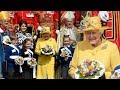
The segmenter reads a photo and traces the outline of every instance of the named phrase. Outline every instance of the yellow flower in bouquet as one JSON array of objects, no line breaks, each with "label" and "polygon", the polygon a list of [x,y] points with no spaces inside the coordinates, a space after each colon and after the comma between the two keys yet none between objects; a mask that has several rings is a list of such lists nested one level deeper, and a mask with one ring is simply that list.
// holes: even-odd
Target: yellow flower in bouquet
[{"label": "yellow flower in bouquet", "polygon": [[15,58],[15,63],[19,65],[22,65],[24,62],[23,57],[19,56],[16,60]]},{"label": "yellow flower in bouquet", "polygon": [[27,60],[27,64],[31,66],[33,66],[37,65],[37,62],[35,58],[31,58],[30,60]]},{"label": "yellow flower in bouquet", "polygon": [[90,70],[94,69],[94,67],[92,66],[88,66],[89,71]]},{"label": "yellow flower in bouquet", "polygon": [[103,75],[105,71],[105,68],[103,64],[95,60],[96,61],[93,60],[87,59],[79,65],[76,71],[77,77],[76,79],[79,78],[83,79],[81,78],[86,79],[95,79],[96,78],[97,79]]},{"label": "yellow flower in bouquet", "polygon": [[89,59],[87,59],[86,62],[89,63],[92,61]]},{"label": "yellow flower in bouquet", "polygon": [[65,51],[61,51],[62,58],[63,57],[67,56],[66,55],[66,52]]},{"label": "yellow flower in bouquet", "polygon": [[54,50],[51,46],[47,45],[45,47],[41,49],[42,54],[47,55],[52,55],[54,51]]}]

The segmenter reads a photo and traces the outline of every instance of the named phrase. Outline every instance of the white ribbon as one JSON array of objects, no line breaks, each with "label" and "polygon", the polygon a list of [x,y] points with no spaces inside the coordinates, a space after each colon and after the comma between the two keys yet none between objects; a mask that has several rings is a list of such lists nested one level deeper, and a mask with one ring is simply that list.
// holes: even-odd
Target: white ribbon
[{"label": "white ribbon", "polygon": [[20,56],[16,55],[12,55],[8,58],[15,59],[19,57]]},{"label": "white ribbon", "polygon": [[25,61],[32,59],[29,57],[27,57],[22,59]]},{"label": "white ribbon", "polygon": [[22,73],[23,72],[21,64],[20,67],[19,72]]},{"label": "white ribbon", "polygon": [[36,66],[37,65],[33,66],[33,78],[36,78]]},{"label": "white ribbon", "polygon": [[19,54],[19,49],[15,46],[11,44],[8,46],[12,46],[11,47],[18,51]]}]

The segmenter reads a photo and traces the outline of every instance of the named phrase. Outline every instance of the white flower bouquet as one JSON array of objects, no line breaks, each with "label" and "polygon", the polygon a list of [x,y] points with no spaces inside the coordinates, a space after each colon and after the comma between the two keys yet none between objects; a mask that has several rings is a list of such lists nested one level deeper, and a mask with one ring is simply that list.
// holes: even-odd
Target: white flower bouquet
[{"label": "white flower bouquet", "polygon": [[23,57],[19,56],[19,57],[15,59],[15,63],[19,65],[23,65],[24,63]]},{"label": "white flower bouquet", "polygon": [[31,58],[27,60],[27,64],[31,66],[32,66],[32,67],[37,65],[37,62],[35,58]]},{"label": "white flower bouquet", "polygon": [[45,47],[41,49],[41,53],[45,55],[52,55],[54,53],[54,49],[50,46],[46,45]]}]

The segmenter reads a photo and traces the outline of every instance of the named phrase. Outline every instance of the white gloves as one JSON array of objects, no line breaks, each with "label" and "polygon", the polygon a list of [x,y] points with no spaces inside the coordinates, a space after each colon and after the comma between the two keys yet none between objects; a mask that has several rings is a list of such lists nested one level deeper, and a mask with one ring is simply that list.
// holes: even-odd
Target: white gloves
[{"label": "white gloves", "polygon": [[58,30],[56,30],[56,34],[58,35],[60,31]]},{"label": "white gloves", "polygon": [[4,32],[0,27],[0,33],[3,33]]},{"label": "white gloves", "polygon": [[39,31],[43,30],[42,29],[41,25],[40,27],[39,25],[37,29],[39,30],[37,31]]},{"label": "white gloves", "polygon": [[109,15],[107,11],[99,11],[98,17],[99,16],[100,16],[101,20],[105,22],[107,22],[108,18],[109,20]]},{"label": "white gloves", "polygon": [[36,34],[33,38],[35,41],[37,39],[37,35]]}]

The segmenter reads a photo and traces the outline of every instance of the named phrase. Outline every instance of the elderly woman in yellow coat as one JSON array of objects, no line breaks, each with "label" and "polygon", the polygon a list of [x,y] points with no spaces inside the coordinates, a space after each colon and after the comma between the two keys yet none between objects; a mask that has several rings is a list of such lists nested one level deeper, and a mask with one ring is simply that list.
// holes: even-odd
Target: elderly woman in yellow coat
[{"label": "elderly woman in yellow coat", "polygon": [[[50,37],[51,31],[50,32],[50,27],[43,27],[41,33],[41,38],[39,38],[36,44],[35,52],[38,56],[38,60],[37,71],[36,79],[54,79],[55,78],[55,74],[54,69],[55,59],[54,55],[56,55],[57,49],[57,45],[55,39]],[[47,46],[47,45],[53,48],[54,49],[54,53],[53,51],[52,55],[44,55],[41,51],[41,49]]]},{"label": "elderly woman in yellow coat", "polygon": [[78,43],[75,50],[74,55],[71,62],[69,68],[70,66],[69,73],[72,78],[75,78],[75,71],[78,65],[79,66],[85,59],[85,58],[93,60],[96,60],[102,63],[103,63],[103,64],[105,68],[105,78],[108,79],[110,78],[111,74],[111,73],[114,69],[116,66],[120,65],[120,56],[117,45],[109,41],[102,38],[102,36],[101,36],[104,30],[108,29],[108,27],[102,26],[100,21],[100,17],[96,16],[94,17],[90,17],[85,20],[84,20],[83,24],[84,28],[80,31],[84,32],[85,36],[86,36],[84,41]]}]

